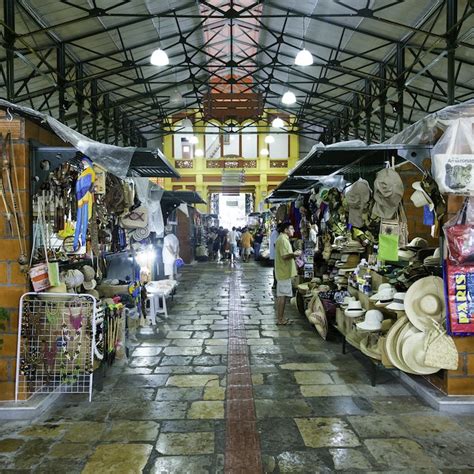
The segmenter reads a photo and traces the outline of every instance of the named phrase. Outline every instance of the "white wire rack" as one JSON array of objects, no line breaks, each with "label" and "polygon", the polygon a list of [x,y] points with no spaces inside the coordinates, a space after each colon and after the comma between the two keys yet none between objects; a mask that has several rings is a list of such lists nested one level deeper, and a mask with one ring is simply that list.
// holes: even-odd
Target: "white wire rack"
[{"label": "white wire rack", "polygon": [[93,365],[96,325],[96,300],[91,295],[34,293],[25,293],[20,300],[16,374],[15,401],[30,399],[34,395],[40,393],[88,393],[90,402],[92,397]]}]

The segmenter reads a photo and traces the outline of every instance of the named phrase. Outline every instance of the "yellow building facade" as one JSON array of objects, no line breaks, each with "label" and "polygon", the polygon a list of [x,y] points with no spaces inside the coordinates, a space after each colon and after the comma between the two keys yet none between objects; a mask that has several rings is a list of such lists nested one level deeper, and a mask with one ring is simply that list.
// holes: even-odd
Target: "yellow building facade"
[{"label": "yellow building facade", "polygon": [[[163,149],[165,155],[180,174],[182,178],[164,179],[162,184],[166,190],[192,190],[198,192],[208,204],[196,206],[202,212],[210,212],[210,202],[212,193],[252,193],[255,211],[260,211],[268,207],[264,202],[265,197],[286,177],[288,170],[294,166],[299,156],[299,143],[297,134],[288,132],[288,152],[286,158],[272,158],[272,146],[265,143],[265,139],[270,133],[274,133],[266,120],[256,124],[257,135],[256,156],[251,156],[247,153],[245,158],[238,154],[223,154],[218,158],[211,158],[204,156],[192,156],[183,158],[176,148],[176,141],[171,133],[164,138]],[[195,121],[192,133],[197,139],[197,143],[192,144],[194,155],[196,150],[206,150],[206,128],[209,124],[202,121]],[[239,171],[243,181],[238,184],[228,184],[224,176],[231,170]],[[245,132],[236,135],[240,141],[240,150],[242,150],[242,141],[245,136]],[[268,156],[261,152],[268,149]],[[277,133],[285,134],[285,130],[281,130]],[[292,117],[287,120],[291,125]],[[213,120],[212,125],[217,124]],[[220,137],[221,143],[224,138]]]}]

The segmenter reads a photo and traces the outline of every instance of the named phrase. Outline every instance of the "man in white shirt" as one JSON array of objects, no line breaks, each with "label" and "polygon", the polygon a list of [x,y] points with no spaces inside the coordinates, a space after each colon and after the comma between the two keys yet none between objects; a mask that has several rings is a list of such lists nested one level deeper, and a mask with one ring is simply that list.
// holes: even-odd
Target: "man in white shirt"
[{"label": "man in white shirt", "polygon": [[173,234],[171,225],[167,225],[165,228],[165,236],[163,242],[163,248],[162,255],[164,266],[164,274],[170,278],[168,279],[174,279],[176,271],[176,260],[179,255],[179,241],[177,237]]},{"label": "man in white shirt", "polygon": [[274,265],[275,255],[275,245],[276,241],[279,236],[279,233],[276,226],[272,231],[270,235],[269,242],[269,257],[272,263],[273,269],[273,283],[272,288],[276,288],[276,281]]},{"label": "man in white shirt", "polygon": [[236,255],[237,250],[237,246],[238,234],[236,230],[236,227],[234,226],[228,235],[228,238],[230,246],[230,251],[231,263],[233,263]]}]

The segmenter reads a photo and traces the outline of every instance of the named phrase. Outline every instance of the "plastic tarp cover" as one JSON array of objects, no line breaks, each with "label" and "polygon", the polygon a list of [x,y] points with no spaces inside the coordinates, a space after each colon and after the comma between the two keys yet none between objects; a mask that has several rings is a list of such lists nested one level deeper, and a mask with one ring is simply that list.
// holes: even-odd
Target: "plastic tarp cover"
[{"label": "plastic tarp cover", "polygon": [[408,127],[384,142],[385,144],[426,145],[434,145],[448,128],[451,125],[456,121],[465,118],[474,118],[474,98],[461,104],[446,107],[429,115]]},{"label": "plastic tarp cover", "polygon": [[28,115],[39,119],[43,122],[48,124],[51,129],[64,141],[70,143],[72,146],[109,172],[121,178],[125,178],[129,169],[132,157],[137,147],[122,147],[101,143],[93,140],[72,129],[49,115],[42,113],[28,107],[22,106],[0,99],[0,107],[19,112],[24,115]]},{"label": "plastic tarp cover", "polygon": [[436,181],[441,192],[466,195],[474,195],[474,116],[468,118],[464,117],[453,121],[433,148],[432,153],[432,172],[433,176]]},{"label": "plastic tarp cover", "polygon": [[164,223],[161,206],[161,198],[163,194],[163,189],[162,189],[147,178],[131,178],[135,186],[138,197],[143,205],[147,207],[149,211],[149,228],[151,232],[155,232],[158,238],[164,236]]}]

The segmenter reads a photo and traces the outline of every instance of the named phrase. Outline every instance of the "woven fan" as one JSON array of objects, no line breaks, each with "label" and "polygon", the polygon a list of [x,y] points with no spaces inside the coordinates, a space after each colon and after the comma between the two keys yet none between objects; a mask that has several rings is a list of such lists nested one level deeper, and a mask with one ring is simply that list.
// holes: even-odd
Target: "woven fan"
[{"label": "woven fan", "polygon": [[458,368],[459,356],[457,349],[452,338],[446,334],[446,332],[437,324],[435,329],[431,330],[429,333],[425,343],[426,353],[424,361],[425,365],[431,367],[451,370],[455,370]]}]

